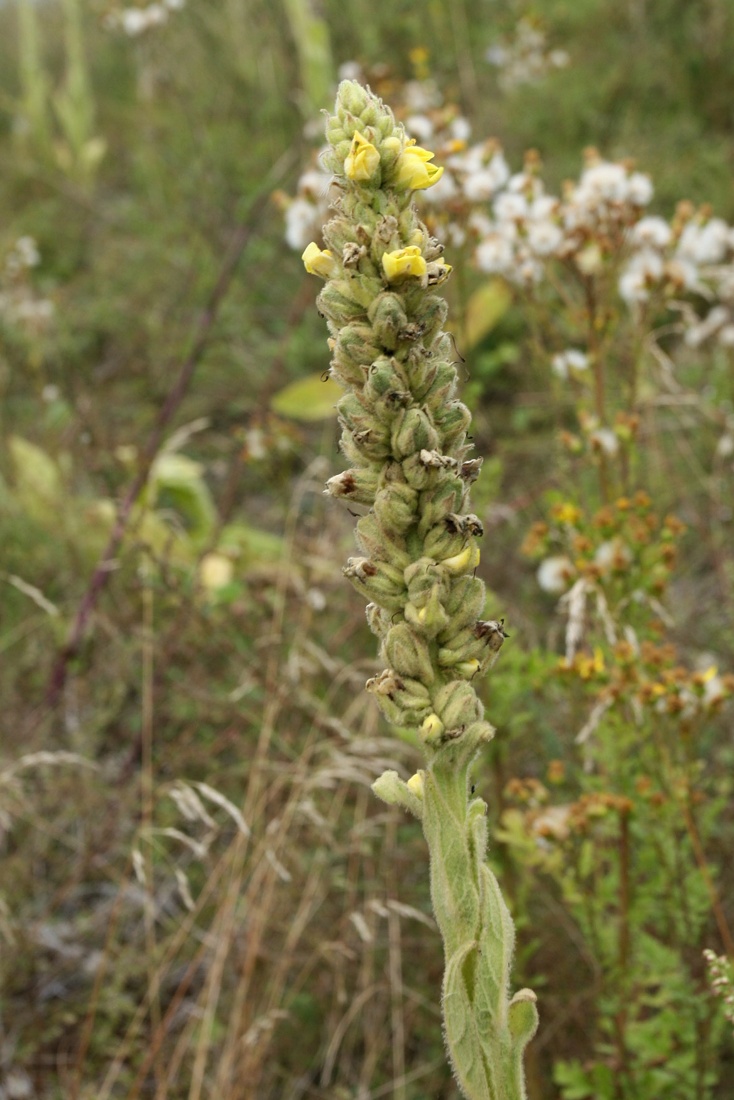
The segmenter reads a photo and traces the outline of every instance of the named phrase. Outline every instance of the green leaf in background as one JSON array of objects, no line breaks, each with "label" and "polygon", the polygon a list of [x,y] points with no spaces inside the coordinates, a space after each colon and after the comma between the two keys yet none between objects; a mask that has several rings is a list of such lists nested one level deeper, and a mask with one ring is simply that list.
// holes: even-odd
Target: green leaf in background
[{"label": "green leaf in background", "polygon": [[467,352],[476,346],[498,322],[510,307],[512,300],[512,292],[502,279],[491,279],[480,286],[470,297],[465,310],[463,321],[459,334],[460,346]]},{"label": "green leaf in background", "polygon": [[162,451],[156,459],[151,470],[150,481],[153,491],[155,509],[172,508],[182,516],[192,537],[208,538],[216,523],[216,509],[210,492],[204,480],[201,464],[181,454]]},{"label": "green leaf in background", "polygon": [[15,435],[8,438],[8,448],[11,458],[13,473],[13,494],[28,515],[41,522],[59,514],[63,490],[63,484],[60,471],[54,460],[43,450],[22,437]]},{"label": "green leaf in background", "polygon": [[324,379],[322,374],[313,374],[287,386],[271,399],[271,408],[278,414],[298,421],[309,422],[327,419],[335,416],[335,404],[342,395],[342,389],[331,379]]},{"label": "green leaf in background", "polygon": [[302,108],[305,119],[311,119],[333,94],[334,71],[328,23],[316,12],[311,0],[285,0],[285,10],[298,56],[302,86]]},{"label": "green leaf in background", "polygon": [[261,563],[272,564],[282,559],[285,555],[285,544],[282,537],[249,524],[237,522],[226,525],[223,529],[217,546],[220,551],[236,551],[240,561],[246,566]]}]

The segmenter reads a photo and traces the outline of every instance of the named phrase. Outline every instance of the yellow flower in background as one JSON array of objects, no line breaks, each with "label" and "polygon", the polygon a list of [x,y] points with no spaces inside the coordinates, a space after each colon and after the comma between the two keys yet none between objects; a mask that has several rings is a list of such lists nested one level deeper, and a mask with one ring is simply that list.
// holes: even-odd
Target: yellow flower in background
[{"label": "yellow flower in background", "polygon": [[578,673],[581,679],[588,680],[594,676],[605,672],[605,662],[603,652],[599,647],[594,647],[593,657],[583,654],[577,654],[574,662]]},{"label": "yellow flower in background", "polygon": [[356,131],[353,136],[351,149],[345,160],[344,167],[345,175],[350,179],[356,181],[367,181],[373,177],[380,164],[380,155],[376,147],[369,142],[360,132]]},{"label": "yellow flower in background", "polygon": [[392,252],[385,252],[382,257],[382,266],[388,281],[393,281],[406,276],[414,276],[422,278],[427,274],[427,263],[418,246],[409,246]]},{"label": "yellow flower in background", "polygon": [[409,188],[413,190],[425,189],[438,182],[444,171],[443,167],[437,167],[428,163],[436,154],[416,145],[411,145],[406,148],[398,158],[395,168],[395,184],[399,187]]},{"label": "yellow flower in background", "polygon": [[552,506],[551,514],[556,521],[574,526],[578,523],[581,518],[581,510],[570,502],[565,502]]},{"label": "yellow flower in background", "polygon": [[330,250],[321,250],[316,243],[312,242],[305,248],[302,257],[307,273],[327,278],[334,274],[338,268],[338,264]]}]

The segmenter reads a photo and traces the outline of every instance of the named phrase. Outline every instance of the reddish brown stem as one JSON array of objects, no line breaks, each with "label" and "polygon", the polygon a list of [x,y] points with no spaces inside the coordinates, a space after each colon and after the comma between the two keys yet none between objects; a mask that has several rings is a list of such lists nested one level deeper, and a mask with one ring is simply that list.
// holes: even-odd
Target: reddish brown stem
[{"label": "reddish brown stem", "polygon": [[247,220],[235,230],[218,275],[196,324],[192,345],[180,368],[178,375],[157,415],[155,424],[142,450],[137,473],[119,505],[113,529],[79,605],[66,642],[56,656],[47,685],[46,700],[49,706],[57,705],[66,684],[69,664],[77,654],[89,626],[93,611],[115,565],[115,559],[128,526],[133,508],[147,482],[151,467],[159,451],[165,430],[186,396],[196,369],[208,344],[220,307],[227,294],[240,261],[252,235],[259,225],[270,198],[272,186],[289,168],[293,155],[289,153],[278,162],[272,171],[267,186],[250,207]]}]

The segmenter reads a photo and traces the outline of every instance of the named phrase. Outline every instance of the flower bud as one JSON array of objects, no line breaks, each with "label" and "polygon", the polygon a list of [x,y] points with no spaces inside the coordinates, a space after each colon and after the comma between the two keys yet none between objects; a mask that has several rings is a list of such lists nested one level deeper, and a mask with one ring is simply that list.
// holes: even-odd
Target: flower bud
[{"label": "flower bud", "polygon": [[426,405],[432,412],[447,403],[452,397],[455,390],[457,378],[453,364],[446,362],[438,362],[433,365],[429,377],[427,372],[423,386],[419,383],[414,389],[416,399]]},{"label": "flower bud", "polygon": [[441,602],[441,586],[436,582],[431,589],[428,599],[422,606],[418,606],[412,602],[407,603],[405,609],[406,620],[424,636],[430,639],[434,638],[448,626],[449,618]]},{"label": "flower bud", "polygon": [[460,480],[454,477],[445,477],[432,488],[422,493],[421,500],[421,515],[418,527],[418,535],[424,540],[434,526],[445,521],[448,515],[455,513],[455,509],[460,505],[463,494],[463,486]]},{"label": "flower bud", "polygon": [[423,806],[422,801],[411,787],[401,779],[395,771],[389,769],[372,784],[372,791],[385,802],[391,805],[398,805],[408,810],[420,819],[422,815]]},{"label": "flower bud", "polygon": [[338,498],[343,498],[358,504],[371,505],[375,502],[379,477],[377,469],[363,468],[359,469],[349,469],[327,480],[325,492],[329,495]]},{"label": "flower bud", "polygon": [[[484,655],[485,645],[484,639],[478,638],[474,629],[467,627],[454,636],[447,645],[440,648],[437,657],[439,665],[443,668],[449,669],[467,661],[478,660]],[[478,669],[478,664],[474,671]]]},{"label": "flower bud", "polygon": [[411,562],[403,538],[396,532],[390,532],[381,525],[373,511],[372,512],[358,520],[356,527],[356,536],[357,544],[364,554],[374,561],[386,561],[402,570]]},{"label": "flower bud", "polygon": [[346,284],[344,280],[332,280],[324,286],[317,299],[317,307],[328,320],[338,327],[345,325],[354,320],[363,316],[365,311],[364,307],[354,300],[343,293]]},{"label": "flower bud", "polygon": [[405,482],[390,482],[376,496],[374,502],[374,511],[380,523],[387,531],[399,534],[405,534],[415,522],[418,505],[418,492]]},{"label": "flower bud", "polygon": [[431,711],[431,704],[427,689],[419,682],[400,677],[392,670],[388,669],[367,681],[365,687],[368,692],[375,695],[378,705],[385,716],[392,724],[407,727],[417,728]]},{"label": "flower bud", "polygon": [[419,680],[428,686],[433,682],[435,674],[427,643],[415,633],[408,624],[403,622],[392,627],[386,636],[383,648],[387,660],[399,675]]},{"label": "flower bud", "polygon": [[429,417],[420,409],[412,408],[407,410],[405,414],[398,422],[393,430],[392,439],[392,451],[396,458],[400,460],[424,449],[430,449],[436,446],[438,442],[438,435]]},{"label": "flower bud", "polygon": [[401,299],[395,294],[388,292],[380,293],[368,309],[368,317],[372,325],[373,338],[384,350],[393,351],[397,348],[400,331],[407,325],[407,317]]},{"label": "flower bud", "polygon": [[428,743],[434,743],[440,741],[445,729],[444,723],[440,719],[435,713],[431,713],[423,721],[420,728],[420,734],[424,741]]},{"label": "flower bud", "polygon": [[462,530],[458,530],[449,520],[448,515],[440,522],[434,525],[428,532],[424,540],[423,553],[439,561],[447,558],[452,559],[466,547],[467,537]]},{"label": "flower bud", "polygon": [[365,396],[371,401],[375,401],[392,391],[401,391],[409,388],[406,378],[401,369],[401,365],[396,359],[383,356],[379,356],[370,365],[365,386]]},{"label": "flower bud", "polygon": [[462,680],[455,680],[441,686],[434,695],[434,708],[447,730],[452,730],[462,727],[467,727],[471,724],[480,721],[482,717],[483,707],[474,690],[470,685]]},{"label": "flower bud", "polygon": [[350,116],[355,116],[351,120],[354,124],[353,129],[357,126],[361,116],[371,99],[370,92],[356,81],[349,80],[341,83],[338,89],[336,107],[336,118],[344,124]]},{"label": "flower bud", "polygon": [[369,600],[390,611],[402,611],[408,595],[403,582],[402,571],[384,562],[375,563],[365,558],[348,558],[348,564],[343,570],[344,575],[351,581],[355,588]]},{"label": "flower bud", "polygon": [[466,680],[472,680],[480,669],[480,661],[475,657],[470,660],[461,662],[453,667],[453,673],[460,676]]},{"label": "flower bud", "polygon": [[452,401],[434,411],[434,421],[441,438],[442,446],[445,451],[450,451],[455,444],[462,441],[471,422],[471,415],[467,407],[459,401]]},{"label": "flower bud", "polygon": [[425,294],[421,296],[420,315],[420,320],[424,330],[424,343],[426,347],[430,347],[445,321],[447,316],[448,306],[444,298],[433,294]]},{"label": "flower bud", "polygon": [[375,426],[375,419],[371,411],[363,400],[354,392],[348,392],[335,404],[340,423],[352,431],[361,431]]},{"label": "flower bud", "polygon": [[371,325],[354,323],[342,328],[336,339],[333,350],[332,370],[338,373],[337,377],[347,383],[361,386],[366,381],[366,368],[379,357],[380,351],[374,340]]},{"label": "flower bud", "polygon": [[421,799],[423,798],[424,787],[423,772],[418,770],[407,782],[408,787],[417,797]]},{"label": "flower bud", "polygon": [[367,621],[369,627],[373,634],[381,639],[385,636],[393,621],[394,613],[386,610],[374,603],[368,603],[365,608]]},{"label": "flower bud", "polygon": [[348,428],[344,431],[340,440],[340,444],[342,451],[348,460],[356,465],[363,465],[367,463],[380,463],[385,461],[391,454],[389,435],[385,429],[380,426],[367,428],[361,431],[355,432]]},{"label": "flower bud", "polygon": [[483,582],[478,578],[467,575],[455,579],[452,583],[445,601],[445,607],[450,619],[446,630],[441,633],[438,640],[445,645],[450,644],[452,638],[456,636],[467,627],[473,627],[476,623],[483,611],[485,602],[485,590]]}]

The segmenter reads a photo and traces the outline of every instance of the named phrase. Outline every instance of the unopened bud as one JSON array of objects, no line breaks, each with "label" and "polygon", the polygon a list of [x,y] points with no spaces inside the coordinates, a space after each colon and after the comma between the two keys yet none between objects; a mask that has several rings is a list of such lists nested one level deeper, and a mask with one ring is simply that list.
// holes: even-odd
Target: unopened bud
[{"label": "unopened bud", "polygon": [[400,460],[424,449],[434,448],[438,442],[438,434],[427,414],[420,409],[412,408],[407,410],[402,418],[398,421],[392,435],[392,450],[396,458]]},{"label": "unopened bud", "polygon": [[418,509],[418,492],[406,483],[393,481],[387,483],[374,499],[374,511],[379,521],[387,530],[397,533],[404,534],[415,522]]},{"label": "unopened bud", "polygon": [[326,483],[325,492],[334,497],[346,499],[355,503],[370,505],[374,503],[378,480],[377,470],[361,468],[346,471],[331,478]]},{"label": "unopened bud", "polygon": [[471,422],[471,415],[467,407],[459,401],[452,401],[434,411],[434,418],[436,427],[440,434],[443,450],[450,450],[464,435]]},{"label": "unopened bud", "polygon": [[355,588],[369,600],[390,611],[401,611],[408,595],[404,584],[402,571],[384,562],[375,563],[365,557],[348,559],[348,564],[343,570],[344,575],[351,581]]},{"label": "unopened bud", "polygon": [[397,532],[387,531],[379,521],[373,511],[358,520],[356,527],[356,539],[359,547],[367,557],[375,561],[386,561],[398,568],[404,570],[411,561],[403,539]]},{"label": "unopened bud", "polygon": [[406,605],[405,612],[406,620],[417,628],[421,634],[428,638],[435,638],[441,631],[445,629],[449,621],[448,616],[441,602],[441,586],[436,583],[432,587],[428,600],[424,606],[417,608],[411,601]]},{"label": "unopened bud", "polygon": [[414,632],[407,623],[399,623],[390,629],[385,639],[383,647],[386,658],[399,675],[418,680],[424,684],[429,685],[433,682],[435,675],[430,653],[426,642]]},{"label": "unopened bud", "polygon": [[448,730],[465,727],[481,719],[483,708],[481,703],[472,687],[463,680],[456,680],[444,685],[434,694],[434,704],[436,712],[439,716]]},{"label": "unopened bud", "polygon": [[[407,323],[407,316],[403,307],[402,301],[398,295],[390,292],[383,292],[377,296],[368,309],[368,317],[372,325],[373,337],[382,348],[392,351],[397,348],[400,332]],[[321,294],[330,288],[330,283]]]},{"label": "unopened bud", "polygon": [[485,589],[481,579],[466,575],[452,581],[445,603],[446,610],[449,615],[449,624],[445,632],[441,636],[440,640],[445,644],[449,644],[453,638],[466,628],[474,626],[483,611],[485,602]]}]

